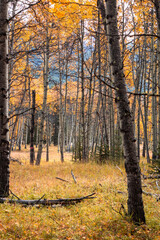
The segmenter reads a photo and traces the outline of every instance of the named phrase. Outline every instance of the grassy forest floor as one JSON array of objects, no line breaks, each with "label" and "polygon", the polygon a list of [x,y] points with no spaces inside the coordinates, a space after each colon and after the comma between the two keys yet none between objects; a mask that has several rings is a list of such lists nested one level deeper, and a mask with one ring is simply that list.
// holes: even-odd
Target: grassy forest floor
[{"label": "grassy forest floor", "polygon": [[[122,203],[126,210],[127,194],[125,171],[122,164],[119,170],[115,165],[107,164],[102,166],[94,163],[81,164],[71,162],[71,154],[65,154],[65,162],[61,165],[59,155],[56,148],[51,147],[49,164],[45,162],[45,152],[43,153],[41,166],[29,166],[29,148],[20,152],[15,150],[12,154],[12,157],[20,160],[24,164],[21,165],[16,162],[11,162],[10,167],[10,188],[12,192],[22,199],[38,199],[45,194],[45,199],[70,198],[81,197],[95,192],[97,198],[85,200],[80,203],[64,207],[58,206],[56,208],[38,205],[25,207],[21,205],[0,204],[0,239],[6,239],[10,240],[14,239],[35,240],[52,239],[59,240],[68,239],[72,240],[93,239],[97,240],[105,239],[112,240],[121,239],[156,240],[160,239],[160,202],[157,202],[156,199],[150,196],[143,196],[146,216],[146,225],[136,226],[125,216],[124,211],[121,207]],[[154,180],[145,180],[142,185],[148,185],[143,189],[147,192],[157,192],[156,184]],[[141,161],[142,172],[146,174],[147,167],[144,160]],[[78,180],[76,185],[71,175],[71,169]],[[66,179],[70,183],[59,181],[56,177]]]}]

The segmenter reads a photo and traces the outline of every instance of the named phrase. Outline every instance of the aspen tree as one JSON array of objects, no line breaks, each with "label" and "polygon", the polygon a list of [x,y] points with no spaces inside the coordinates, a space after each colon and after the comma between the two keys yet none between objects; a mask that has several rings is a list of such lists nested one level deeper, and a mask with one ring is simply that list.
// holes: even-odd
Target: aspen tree
[{"label": "aspen tree", "polygon": [[108,36],[109,47],[110,63],[112,71],[112,76],[113,76],[116,95],[116,102],[118,107],[120,119],[120,128],[122,133],[124,150],[125,160],[125,167],[127,175],[128,193],[128,213],[131,217],[134,222],[139,223],[145,222],[145,217],[142,196],[141,177],[141,173],[137,156],[136,149],[133,124],[126,88],[124,72],[123,71],[123,67],[121,54],[119,41],[119,37],[117,23],[117,9],[116,0],[106,0],[104,6],[103,0],[98,0],[97,4],[102,16],[106,31],[106,35]]},{"label": "aspen tree", "polygon": [[32,90],[32,108],[31,119],[31,123],[30,138],[30,164],[33,165],[34,163],[34,159],[35,155],[34,150],[34,136],[35,120],[35,90]]},{"label": "aspen tree", "polygon": [[47,25],[46,32],[46,44],[44,52],[44,62],[43,79],[44,89],[43,100],[41,116],[39,137],[38,153],[37,154],[36,165],[40,165],[43,145],[44,126],[44,123],[46,111],[47,98],[48,86],[48,76],[49,68],[48,64],[49,58],[49,42],[48,31],[48,27]]}]

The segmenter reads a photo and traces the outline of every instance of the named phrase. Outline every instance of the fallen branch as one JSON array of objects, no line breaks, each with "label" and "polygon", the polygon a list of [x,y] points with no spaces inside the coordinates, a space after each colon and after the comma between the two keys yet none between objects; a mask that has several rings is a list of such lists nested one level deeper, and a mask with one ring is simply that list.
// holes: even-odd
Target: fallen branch
[{"label": "fallen branch", "polygon": [[116,165],[116,168],[118,168],[122,175],[123,176],[124,176],[124,181],[126,182],[126,175],[125,177],[124,175],[121,169]]},{"label": "fallen branch", "polygon": [[19,200],[22,200],[17,196],[16,196],[9,188],[10,193]]},{"label": "fallen branch", "polygon": [[15,199],[17,200],[14,199],[0,198],[0,203],[9,202],[7,203],[14,204],[30,205],[32,206],[37,204],[46,205],[46,206],[51,205],[61,204],[62,205],[67,205],[74,204],[80,202],[85,199],[89,199],[96,198],[92,196],[96,194],[94,193],[91,194],[83,197],[77,198],[73,198],[59,199],[53,200],[41,199],[41,198],[37,200],[25,200],[17,199],[19,200]]},{"label": "fallen branch", "polygon": [[77,182],[72,170],[71,169],[71,174],[75,183],[77,183]]},{"label": "fallen branch", "polygon": [[158,180],[156,180],[156,184],[158,189],[160,190],[160,187],[158,183]]},{"label": "fallen branch", "polygon": [[152,175],[148,176],[142,174],[144,180],[145,179],[160,179],[160,175],[155,175],[157,176]]},{"label": "fallen branch", "polygon": [[10,161],[16,162],[20,164],[21,165],[22,165],[24,164],[17,159],[11,158],[10,156]]},{"label": "fallen branch", "polygon": [[158,202],[160,199],[160,194],[157,194],[148,192],[142,191],[142,193],[148,196],[150,196],[155,197]]},{"label": "fallen branch", "polygon": [[[160,199],[160,194],[157,194],[148,192],[142,191],[142,193],[148,196],[150,196],[155,197],[158,202]],[[116,193],[123,194],[128,194],[125,192],[119,191]]]},{"label": "fallen branch", "polygon": [[56,179],[66,182],[70,183],[69,182],[69,181],[63,179],[58,177],[56,177]]},{"label": "fallen branch", "polygon": [[126,195],[127,193],[126,192],[118,191],[117,192],[118,194],[122,194]]}]

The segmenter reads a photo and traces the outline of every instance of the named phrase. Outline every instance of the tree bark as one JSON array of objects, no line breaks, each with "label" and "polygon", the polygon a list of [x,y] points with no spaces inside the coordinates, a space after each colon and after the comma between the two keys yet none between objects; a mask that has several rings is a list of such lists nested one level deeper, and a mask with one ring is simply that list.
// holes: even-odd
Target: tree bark
[{"label": "tree bark", "polygon": [[104,6],[103,0],[98,0],[98,7],[101,11],[103,20],[108,38],[109,46],[110,63],[112,70],[112,75],[114,80],[114,84],[116,91],[116,102],[118,107],[120,118],[120,126],[123,139],[123,143],[125,158],[125,167],[127,175],[128,193],[128,213],[133,221],[137,223],[145,222],[145,217],[142,196],[141,177],[141,173],[138,160],[137,158],[135,141],[133,123],[128,98],[126,90],[125,77],[123,71],[123,67],[121,54],[119,41],[119,37],[117,23],[117,11],[116,0],[105,0],[106,5]]},{"label": "tree bark", "polygon": [[9,136],[8,117],[8,61],[7,56],[8,52],[7,27],[7,0],[1,0],[0,3],[0,196],[8,196],[9,194]]}]

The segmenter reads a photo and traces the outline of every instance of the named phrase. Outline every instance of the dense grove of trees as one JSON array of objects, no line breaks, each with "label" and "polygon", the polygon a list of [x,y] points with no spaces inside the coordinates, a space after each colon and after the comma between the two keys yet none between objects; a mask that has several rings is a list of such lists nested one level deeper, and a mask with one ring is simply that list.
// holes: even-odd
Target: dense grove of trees
[{"label": "dense grove of trees", "polygon": [[[65,161],[63,152],[68,151],[73,152],[73,160],[82,162],[95,161],[99,163],[105,163],[110,161],[119,162],[122,157],[126,157],[126,171],[129,177],[128,188],[134,185],[135,179],[131,177],[131,167],[136,173],[137,188],[130,192],[130,201],[135,193],[139,195],[140,199],[139,205],[133,207],[137,208],[141,205],[140,215],[135,216],[135,220],[145,221],[143,214],[143,205],[141,197],[141,183],[138,162],[141,152],[147,157],[148,163],[158,161],[160,154],[160,39],[159,35],[160,25],[159,1],[119,0],[115,9],[116,1],[84,1],[76,2],[67,0],[60,2],[54,1],[50,2],[45,0],[36,1],[22,0],[11,0],[8,4],[8,21],[3,11],[0,16],[0,50],[5,47],[4,42],[3,27],[8,27],[8,54],[0,58],[0,70],[8,67],[8,81],[9,87],[1,85],[0,103],[7,92],[8,96],[9,116],[9,128],[10,132],[8,141],[7,120],[4,129],[6,136],[5,143],[7,154],[16,149],[21,150],[21,146],[30,144],[31,156],[30,163],[40,165],[43,146],[47,149],[46,161],[49,161],[49,144],[57,145],[61,156],[61,162]],[[2,158],[8,159],[7,155],[0,158],[0,175],[4,168]],[[113,18],[118,25],[115,30],[113,25],[107,20]],[[5,115],[1,115],[0,126],[4,125]],[[1,132],[0,143],[0,152],[4,140]],[[7,3],[3,0],[0,6],[1,10]],[[118,22],[114,19],[113,14],[117,15],[118,8]],[[36,157],[34,151],[34,147],[39,149]],[[135,211],[129,208],[130,215]],[[134,203],[128,202],[129,207]],[[8,170],[8,164],[4,166]],[[124,151],[122,146],[124,142]],[[116,48],[119,43],[120,47]],[[0,72],[1,76],[5,75]]]}]

